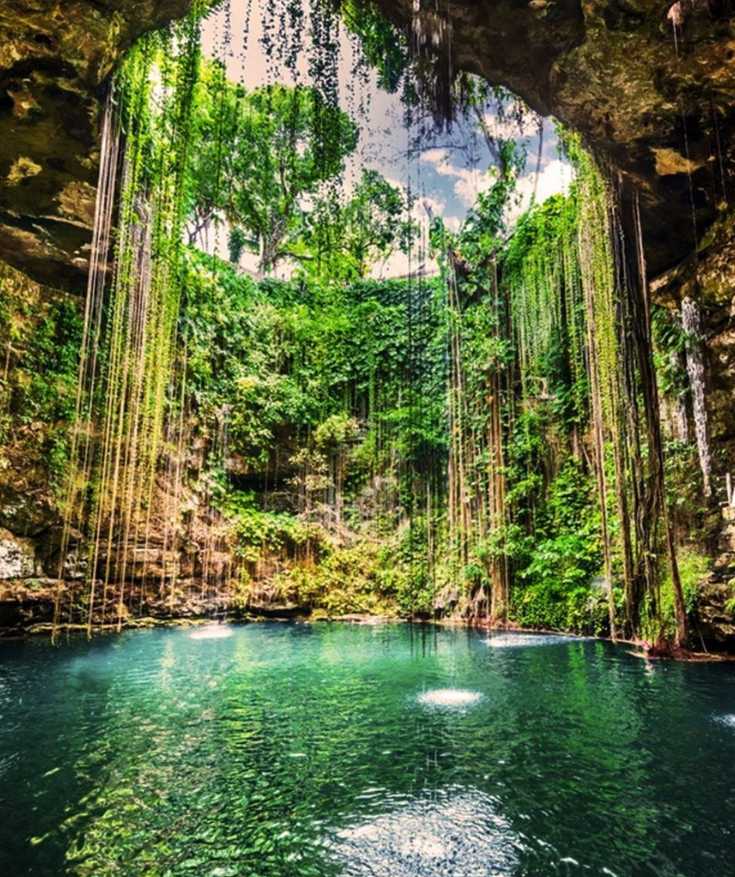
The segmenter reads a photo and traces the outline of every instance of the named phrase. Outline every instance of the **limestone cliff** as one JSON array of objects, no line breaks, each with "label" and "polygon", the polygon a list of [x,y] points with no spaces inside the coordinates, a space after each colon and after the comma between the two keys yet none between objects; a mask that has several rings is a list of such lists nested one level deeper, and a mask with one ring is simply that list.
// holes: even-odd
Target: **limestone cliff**
[{"label": "limestone cliff", "polygon": [[102,86],[125,51],[140,34],[185,12],[190,0],[1,0],[0,5],[0,257],[37,280],[68,289],[80,289],[84,286],[93,219],[98,160],[98,116]]},{"label": "limestone cliff", "polygon": [[438,6],[424,1],[417,17],[411,0],[378,1],[385,14],[409,33],[418,34],[419,50],[437,58],[435,82],[452,69],[468,70],[515,91],[543,115],[551,114],[582,134],[588,147],[619,171],[625,193],[640,190],[649,266],[655,275],[681,260],[693,247],[695,239],[715,217],[719,206],[734,195],[732,149],[735,130],[735,38],[729,5],[715,0],[663,0],[527,0],[451,0]]}]

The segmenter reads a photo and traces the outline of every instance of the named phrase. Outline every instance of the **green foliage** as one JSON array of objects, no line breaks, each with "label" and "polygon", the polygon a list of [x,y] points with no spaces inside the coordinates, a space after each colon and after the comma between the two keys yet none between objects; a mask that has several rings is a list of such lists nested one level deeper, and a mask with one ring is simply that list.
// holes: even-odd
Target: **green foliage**
[{"label": "green foliage", "polygon": [[655,345],[654,358],[659,385],[662,395],[683,402],[688,394],[688,381],[684,364],[684,358],[687,342],[686,333],[677,317],[664,307],[653,305],[651,311],[651,319],[653,340]]},{"label": "green foliage", "polygon": [[326,420],[319,424],[315,430],[313,437],[315,446],[321,450],[338,448],[352,442],[357,438],[358,424],[355,418],[349,417],[343,412],[328,416]]},{"label": "green foliage", "polygon": [[729,585],[730,592],[731,596],[726,600],[724,608],[726,612],[732,615],[735,615],[735,580],[730,580]]},{"label": "green foliage", "polygon": [[584,420],[586,415],[587,376],[584,365],[584,306],[578,293],[580,284],[578,259],[575,254],[578,222],[577,198],[556,195],[531,209],[520,218],[503,254],[502,269],[503,282],[509,289],[523,384],[526,392],[550,397],[561,420],[569,425]]},{"label": "green foliage", "polygon": [[[511,617],[516,623],[525,628],[540,630],[556,630],[601,635],[607,633],[608,623],[607,596],[601,590],[593,591],[590,587],[546,579],[529,585],[517,594],[511,607]],[[574,546],[569,546],[569,550],[574,550]]]},{"label": "green foliage", "polygon": [[406,254],[417,231],[415,225],[408,217],[410,205],[401,190],[390,184],[377,171],[363,169],[362,176],[350,198],[343,205],[333,198],[322,198],[306,219],[303,236],[293,250],[295,258],[301,259],[301,270],[308,279],[329,284],[340,283],[364,279],[375,264],[387,260],[396,249]]},{"label": "green foliage", "polygon": [[543,474],[543,458],[547,447],[544,435],[545,419],[541,410],[529,407],[526,411],[522,411],[514,420],[511,438],[508,444],[508,478],[510,486],[507,496],[509,504],[518,506],[521,512],[519,519],[523,518],[522,511],[531,511],[545,485]]},{"label": "green foliage", "polygon": [[[262,464],[277,441],[294,434],[306,436],[314,432],[317,445],[324,444],[325,431],[344,429],[355,439],[354,410],[367,413],[371,429],[379,431],[384,440],[412,421],[414,443],[433,448],[442,447],[441,395],[414,418],[401,395],[405,371],[405,350],[409,340],[404,311],[407,283],[366,281],[333,293],[313,284],[271,282],[258,285],[225,263],[191,252],[187,259],[185,285],[187,290],[180,331],[186,340],[187,387],[204,419],[214,418],[215,413],[227,409],[231,449],[255,465]],[[417,381],[425,381],[428,389],[442,386],[443,347],[437,342],[431,352],[431,369]],[[443,330],[437,318],[414,333],[429,351],[433,338]],[[428,284],[422,294],[433,298],[436,287]]]},{"label": "green foliage", "polygon": [[291,554],[299,547],[304,546],[310,541],[318,543],[324,535],[320,530],[289,513],[266,511],[257,507],[254,495],[230,491],[224,503],[224,511],[233,528],[233,534],[236,540],[236,555],[243,560],[255,563],[264,552]]},{"label": "green foliage", "polygon": [[422,529],[421,524],[404,528],[379,540],[363,536],[345,545],[324,545],[317,562],[294,563],[274,577],[274,584],[282,598],[310,608],[316,617],[356,613],[392,616],[432,615],[435,590],[426,568],[426,544],[420,545]]},{"label": "green foliage", "polygon": [[343,0],[340,4],[340,13],[349,30],[359,37],[364,54],[369,64],[377,70],[379,87],[392,94],[396,91],[409,64],[409,56],[407,42],[403,33],[389,22],[374,3],[355,0]]},{"label": "green foliage", "polygon": [[310,607],[317,618],[321,615],[329,617],[352,613],[395,616],[397,612],[394,583],[381,567],[380,548],[375,542],[365,540],[352,545],[335,548],[316,564],[296,566],[276,578],[275,584],[282,596],[302,606]]},{"label": "green foliage", "polygon": [[278,84],[265,86],[250,92],[227,81],[221,66],[211,63],[205,66],[198,91],[192,128],[193,152],[189,183],[190,239],[193,243],[210,224],[226,220],[232,228],[239,229],[237,243],[258,253],[261,274],[268,274],[285,257],[298,255],[297,242],[304,231],[309,209],[307,202],[316,195],[321,185],[342,173],[345,158],[356,146],[358,130],[346,114],[329,104],[317,89],[301,86],[291,88]]},{"label": "green foliage", "polygon": [[[687,615],[692,618],[696,611],[699,594],[699,588],[711,569],[711,559],[699,549],[693,546],[689,546],[678,553],[679,572]],[[650,604],[645,605],[642,625],[641,636],[653,644],[662,636],[673,639],[676,629],[676,621],[674,591],[670,571],[668,570],[660,585],[660,606],[655,617],[650,614]]]},{"label": "green foliage", "polygon": [[[246,496],[231,483],[221,508],[230,522],[237,556],[251,568],[253,589],[264,576],[284,596],[330,614],[349,611],[430,612],[435,588],[427,570],[426,525],[413,510],[417,468],[443,460],[447,447],[444,416],[445,326],[439,304],[443,291],[440,282],[366,281],[341,286],[271,281],[256,283],[225,263],[190,250],[185,259],[185,300],[180,319],[181,365],[186,367],[186,391],[194,403],[199,432],[212,434],[224,416],[227,423],[228,456],[241,472],[257,474],[257,489]],[[407,392],[406,351],[412,341],[422,353]],[[276,467],[281,474],[271,509],[261,478]],[[409,329],[406,316],[409,305],[419,317]],[[413,513],[413,525],[404,522]]]},{"label": "green foliage", "polygon": [[[47,483],[55,490],[62,486],[68,464],[68,438],[75,407],[78,362],[82,331],[82,322],[76,300],[58,293],[45,292],[16,272],[6,268],[0,275],[0,347],[4,352],[4,371],[0,375],[0,441],[3,447],[0,466],[30,467],[36,457],[42,465]],[[7,462],[3,459],[9,451],[10,458]]]},{"label": "green foliage", "polygon": [[[696,544],[706,545],[712,540],[712,523],[704,496],[701,469],[698,459],[696,445],[687,441],[671,440],[665,444],[665,464],[667,508],[677,530],[689,540]],[[719,524],[715,521],[715,528]]]},{"label": "green foliage", "polygon": [[598,515],[591,480],[574,460],[569,460],[550,484],[545,499],[537,512],[533,543],[529,547],[528,562],[516,572],[521,586],[514,591],[512,617],[523,626],[600,632],[606,620],[606,599],[601,587],[596,588],[591,585],[602,563]]},{"label": "green foliage", "polygon": [[25,352],[19,368],[17,365],[14,375],[16,386],[12,407],[17,413],[21,423],[40,421],[51,424],[57,421],[68,421],[73,417],[76,386],[76,375],[81,337],[81,318],[75,303],[66,299],[56,299],[49,303],[42,318],[36,322],[30,335],[24,340]]}]

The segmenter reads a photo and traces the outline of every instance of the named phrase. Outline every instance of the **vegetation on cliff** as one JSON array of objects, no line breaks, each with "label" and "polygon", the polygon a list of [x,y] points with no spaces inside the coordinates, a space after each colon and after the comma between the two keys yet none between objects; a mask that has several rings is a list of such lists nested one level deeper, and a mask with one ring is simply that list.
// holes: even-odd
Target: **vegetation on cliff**
[{"label": "vegetation on cliff", "polygon": [[[5,431],[40,423],[38,444],[54,485],[55,545],[45,572],[58,580],[53,624],[117,625],[156,606],[174,613],[192,592],[209,611],[295,607],[328,615],[361,612],[421,617],[454,615],[471,621],[602,633],[684,645],[696,616],[696,589],[711,531],[706,424],[692,441],[681,433],[681,410],[701,398],[695,336],[675,313],[651,308],[641,234],[637,200],[625,200],[575,136],[560,133],[576,178],[568,194],[551,198],[509,224],[524,156],[513,140],[492,135],[484,118],[491,107],[510,118],[528,112],[503,93],[461,76],[444,97],[473,125],[495,159],[491,181],[457,231],[433,216],[428,241],[421,232],[415,196],[368,170],[346,192],[337,184],[360,127],[338,104],[334,11],[319,4],[312,13],[311,86],[247,88],[226,80],[226,65],[201,58],[201,8],[167,31],[150,35],[134,47],[110,89],[105,117],[92,267],[83,315],[61,296],[31,317],[28,296],[6,275]],[[401,42],[382,64],[382,80],[404,91],[407,116],[421,114],[430,70]],[[371,269],[399,250],[419,264],[434,258],[440,273],[389,281],[371,279]],[[350,7],[344,13],[373,61],[387,36],[379,21]],[[258,254],[257,278],[239,266],[244,251]],[[272,45],[287,65],[297,63],[287,41]],[[69,587],[70,553],[83,588]],[[290,280],[273,276],[286,263]]]}]

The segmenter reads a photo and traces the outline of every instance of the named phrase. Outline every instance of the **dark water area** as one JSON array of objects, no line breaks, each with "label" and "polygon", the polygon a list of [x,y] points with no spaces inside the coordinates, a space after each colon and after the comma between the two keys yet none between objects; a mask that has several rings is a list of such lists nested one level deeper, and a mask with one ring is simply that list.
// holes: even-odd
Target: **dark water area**
[{"label": "dark water area", "polygon": [[132,632],[54,647],[41,640],[0,644],[0,875],[193,875],[205,877],[282,877],[296,875],[348,875],[352,877],[458,877],[583,875],[716,877],[735,874],[735,668],[726,665],[648,664],[607,643],[399,625],[374,626],[264,624]]}]

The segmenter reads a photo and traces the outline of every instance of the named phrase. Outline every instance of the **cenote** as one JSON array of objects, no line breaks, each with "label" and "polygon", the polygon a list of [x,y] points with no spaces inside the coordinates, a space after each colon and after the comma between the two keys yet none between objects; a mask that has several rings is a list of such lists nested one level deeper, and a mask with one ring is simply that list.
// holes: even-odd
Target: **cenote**
[{"label": "cenote", "polygon": [[713,0],[164,0],[0,0],[0,877],[573,877],[727,877],[735,868],[735,3]]},{"label": "cenote", "polygon": [[[603,641],[541,636],[513,637],[499,649],[506,635],[407,625],[263,624],[222,627],[216,637],[201,636],[203,628],[141,631],[71,643],[58,650],[39,640],[3,645],[0,687],[1,869],[3,874],[144,875],[342,875],[391,877],[520,875],[724,875],[732,873],[735,761],[735,682],[724,666],[642,661]],[[474,697],[424,697],[431,691],[472,693]]]}]

